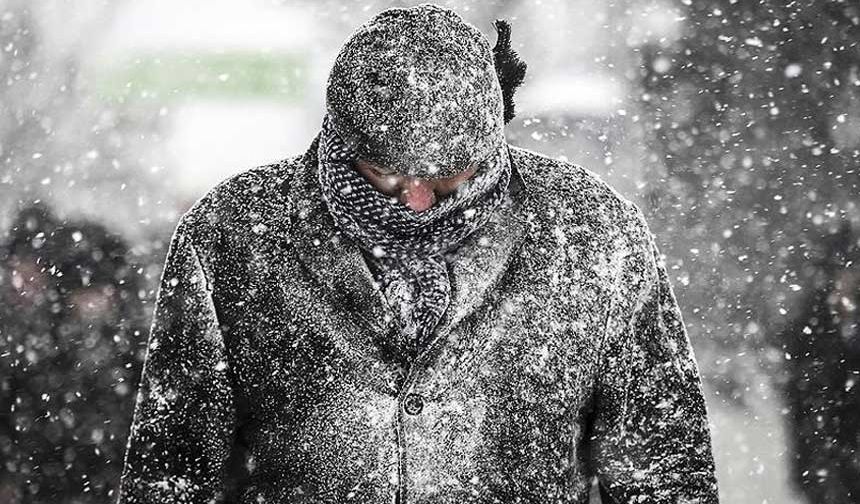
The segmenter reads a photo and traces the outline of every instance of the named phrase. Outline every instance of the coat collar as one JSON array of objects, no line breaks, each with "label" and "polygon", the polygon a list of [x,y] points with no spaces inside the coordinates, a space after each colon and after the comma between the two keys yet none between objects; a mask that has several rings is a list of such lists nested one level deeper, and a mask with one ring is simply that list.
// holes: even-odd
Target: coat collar
[{"label": "coat collar", "polygon": [[[367,329],[367,334],[349,336],[362,339],[358,346],[366,347],[374,341],[385,338],[398,329],[398,321],[373,276],[358,245],[339,231],[323,200],[317,177],[317,137],[302,159],[291,185],[289,199],[294,201],[292,239],[298,258],[314,279],[328,293],[330,301],[345,309]],[[511,157],[512,171],[509,198],[492,219],[470,237],[461,247],[449,271],[452,289],[450,305],[434,332],[428,349],[444,339],[459,322],[472,313],[496,287],[516,250],[525,238],[529,227],[523,215],[523,206],[530,197],[529,189]]]}]

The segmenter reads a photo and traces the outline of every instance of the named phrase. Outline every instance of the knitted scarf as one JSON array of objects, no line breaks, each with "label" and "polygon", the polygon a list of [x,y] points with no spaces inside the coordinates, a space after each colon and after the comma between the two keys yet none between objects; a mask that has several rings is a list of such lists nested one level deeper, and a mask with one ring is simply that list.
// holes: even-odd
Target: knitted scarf
[{"label": "knitted scarf", "polygon": [[357,158],[355,142],[341,137],[335,130],[330,116],[325,116],[318,151],[319,167],[318,174],[323,198],[337,226],[362,249],[399,323],[400,341],[389,343],[400,352],[401,359],[410,362],[426,344],[448,307],[451,288],[444,254],[453,251],[486,222],[504,199],[511,176],[511,169],[506,145],[502,144],[491,157],[478,163],[478,168],[471,178],[461,184],[456,191],[438,200],[434,206],[422,212],[416,212],[399,202],[396,198],[377,191],[353,166]]}]

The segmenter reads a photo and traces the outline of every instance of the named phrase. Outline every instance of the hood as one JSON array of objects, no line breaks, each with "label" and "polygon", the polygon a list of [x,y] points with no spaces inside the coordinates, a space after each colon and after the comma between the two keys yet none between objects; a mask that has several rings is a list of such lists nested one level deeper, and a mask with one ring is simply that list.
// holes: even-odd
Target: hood
[{"label": "hood", "polygon": [[356,145],[360,158],[405,174],[423,177],[449,177],[490,156],[504,143],[505,101],[495,65],[494,52],[485,36],[453,11],[432,4],[423,4],[415,7],[385,10],[357,29],[346,42],[337,57],[328,80],[326,95],[327,112],[339,136]]}]

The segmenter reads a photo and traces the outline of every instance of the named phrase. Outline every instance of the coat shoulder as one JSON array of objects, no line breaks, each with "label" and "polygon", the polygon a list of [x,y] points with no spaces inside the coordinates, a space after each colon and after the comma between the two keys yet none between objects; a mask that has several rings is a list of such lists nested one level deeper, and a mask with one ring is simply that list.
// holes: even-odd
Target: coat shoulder
[{"label": "coat shoulder", "polygon": [[[630,299],[638,299],[656,279],[652,266],[654,260],[653,237],[642,212],[637,206],[588,169],[576,164],[555,159],[529,150],[517,148],[512,151],[513,160],[525,182],[529,194],[526,219],[532,223],[531,247],[527,249],[527,261],[534,267],[532,279],[545,277],[550,284],[568,281],[580,290],[589,285],[618,290]],[[563,303],[576,296],[552,296]],[[548,292],[556,293],[559,287],[555,285]]]},{"label": "coat shoulder", "polygon": [[290,209],[289,189],[294,182],[294,177],[303,162],[303,155],[288,157],[272,163],[261,165],[247,169],[227,178],[213,187],[193,204],[191,208],[183,215],[178,226],[191,236],[194,242],[204,243],[224,234],[235,236],[257,231],[277,220],[278,216],[286,216]]},{"label": "coat shoulder", "polygon": [[643,214],[639,207],[604,181],[595,173],[580,165],[557,159],[523,148],[513,147],[511,151],[513,159],[528,188],[532,202],[531,209],[537,222],[553,226],[573,226],[581,230],[587,229],[594,239],[603,239],[620,234],[630,238],[640,238],[650,232]]}]

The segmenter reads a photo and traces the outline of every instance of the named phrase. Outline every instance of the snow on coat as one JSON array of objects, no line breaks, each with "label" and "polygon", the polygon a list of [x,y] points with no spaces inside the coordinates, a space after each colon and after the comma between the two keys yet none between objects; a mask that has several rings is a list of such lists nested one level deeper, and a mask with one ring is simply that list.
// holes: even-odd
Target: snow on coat
[{"label": "snow on coat", "polygon": [[597,475],[607,496],[620,503],[716,503],[717,490],[708,424],[697,366],[665,268],[641,212],[584,168],[510,146],[514,172],[509,199],[492,222],[471,236],[451,262],[452,301],[432,340],[398,388],[393,367],[380,353],[377,343],[393,325],[391,313],[357,246],[338,231],[319,197],[315,142],[304,155],[246,171],[217,186],[184,215],[173,236],[161,285],[121,483],[120,504],[237,502],[242,503],[451,503],[484,502],[587,503],[591,477]]}]

